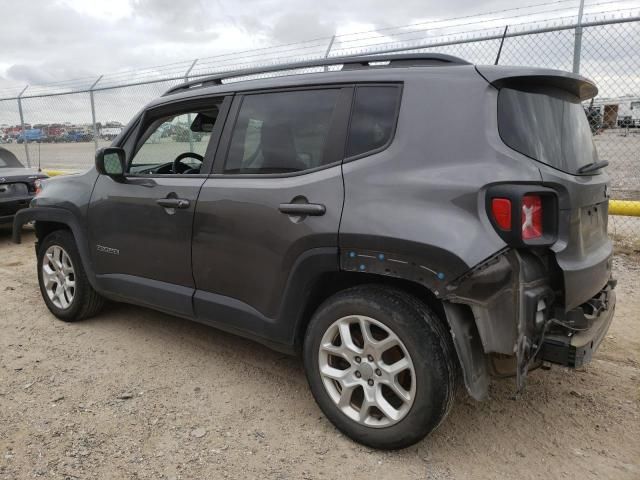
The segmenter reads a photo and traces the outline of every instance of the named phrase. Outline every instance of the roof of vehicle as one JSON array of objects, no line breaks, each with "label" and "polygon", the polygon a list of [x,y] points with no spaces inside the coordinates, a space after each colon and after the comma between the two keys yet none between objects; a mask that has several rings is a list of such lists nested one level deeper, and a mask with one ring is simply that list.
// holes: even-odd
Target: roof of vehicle
[{"label": "roof of vehicle", "polygon": [[422,54],[379,55],[344,57],[337,57],[229,71],[183,83],[171,88],[162,96],[151,102],[150,106],[160,105],[169,101],[215,94],[224,94],[244,91],[297,86],[368,81],[398,81],[410,75],[436,71],[440,73],[449,72],[458,76],[464,71],[478,73],[490,83],[499,88],[508,80],[519,79],[530,79],[568,90],[582,99],[590,98],[598,92],[593,81],[579,75],[563,71],[528,67],[498,66],[476,66],[460,58],[448,55],[432,53]]},{"label": "roof of vehicle", "polygon": [[418,66],[472,65],[468,62],[456,56],[435,53],[433,54],[407,54],[387,56],[378,55],[362,56],[333,57],[314,60],[308,60],[283,64],[275,64],[266,66],[233,70],[183,83],[168,90],[164,95],[168,95],[177,92],[193,88],[217,85],[222,85],[224,80],[283,71],[304,69],[342,65],[342,71],[369,69],[377,65],[390,68]]},{"label": "roof of vehicle", "polygon": [[160,97],[151,103],[151,106],[175,99],[182,99],[210,94],[221,94],[252,90],[304,85],[335,83],[346,83],[358,81],[389,81],[388,72],[392,71],[397,80],[401,71],[405,72],[416,67],[460,68],[465,66],[472,69],[472,64],[460,58],[443,54],[404,54],[383,56],[379,55],[346,57],[335,57],[310,61],[271,65],[263,67],[235,70],[183,83],[171,88]]}]

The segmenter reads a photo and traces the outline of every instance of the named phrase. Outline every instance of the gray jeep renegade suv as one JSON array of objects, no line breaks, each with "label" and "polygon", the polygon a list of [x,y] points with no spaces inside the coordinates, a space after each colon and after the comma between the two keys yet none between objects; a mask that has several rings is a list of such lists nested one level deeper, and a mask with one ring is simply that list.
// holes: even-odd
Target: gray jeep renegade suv
[{"label": "gray jeep renegade suv", "polygon": [[56,317],[71,322],[97,314],[105,298],[142,305],[249,337],[279,350],[301,354],[311,390],[322,410],[338,429],[357,441],[380,449],[410,446],[437,427],[450,410],[459,378],[474,399],[486,398],[491,375],[514,375],[518,391],[524,386],[528,371],[546,362],[577,368],[590,360],[610,325],[615,305],[614,281],[611,277],[612,246],[607,234],[608,178],[596,153],[581,102],[596,95],[594,83],[580,76],[552,70],[472,65],[455,57],[431,54],[340,58],[232,72],[179,85],[145,107],[111,145],[96,154],[96,167],[83,174],[48,180],[35,200],[15,218],[15,241],[24,222],[35,221],[39,282],[44,301]]}]

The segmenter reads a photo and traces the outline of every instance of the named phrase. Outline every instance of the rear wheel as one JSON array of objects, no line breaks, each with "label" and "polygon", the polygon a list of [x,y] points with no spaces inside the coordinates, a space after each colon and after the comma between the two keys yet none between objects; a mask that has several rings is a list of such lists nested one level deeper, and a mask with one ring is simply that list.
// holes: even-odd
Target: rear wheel
[{"label": "rear wheel", "polygon": [[441,320],[424,304],[405,292],[378,286],[362,286],[341,292],[328,299],[314,315],[308,328],[304,344],[304,360],[307,377],[312,391],[320,407],[333,424],[352,439],[375,448],[390,449],[402,448],[414,444],[436,428],[449,411],[455,391],[456,367],[451,339]]},{"label": "rear wheel", "polygon": [[38,278],[42,296],[49,310],[58,318],[65,321],[75,321],[90,317],[98,313],[104,303],[104,299],[94,290],[88,281],[72,234],[66,230],[58,230],[47,235],[40,245],[38,252]]}]

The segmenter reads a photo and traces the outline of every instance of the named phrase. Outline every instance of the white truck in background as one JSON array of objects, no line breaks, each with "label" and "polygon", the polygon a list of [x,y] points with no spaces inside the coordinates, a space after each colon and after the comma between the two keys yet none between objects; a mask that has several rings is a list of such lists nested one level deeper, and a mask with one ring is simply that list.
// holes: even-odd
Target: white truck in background
[{"label": "white truck in background", "polygon": [[112,140],[118,136],[122,131],[122,127],[104,127],[100,129],[100,138],[104,139],[105,140]]},{"label": "white truck in background", "polygon": [[634,100],[622,102],[619,104],[618,117],[618,126],[623,127],[640,128],[640,99],[632,99]]}]

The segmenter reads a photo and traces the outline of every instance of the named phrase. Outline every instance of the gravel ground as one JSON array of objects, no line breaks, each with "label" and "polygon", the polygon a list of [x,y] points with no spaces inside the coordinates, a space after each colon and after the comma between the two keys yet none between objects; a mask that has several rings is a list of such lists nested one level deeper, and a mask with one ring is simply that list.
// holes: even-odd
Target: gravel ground
[{"label": "gravel ground", "polygon": [[242,478],[304,479],[363,478],[391,479],[518,478],[640,479],[640,300],[635,293],[640,267],[638,252],[617,256],[615,269],[619,282],[618,308],[612,328],[592,364],[575,372],[559,368],[531,373],[528,388],[521,397],[513,399],[513,380],[498,380],[491,386],[491,401],[477,403],[461,392],[448,419],[436,432],[416,446],[397,452],[379,452],[362,447],[339,434],[319,411],[308,390],[300,361],[271,351],[252,342],[159,313],[126,305],[112,305],[95,319],[68,325],[53,318],[41,300],[37,284],[32,234],[27,232],[23,245],[11,245],[9,230],[0,230],[0,479],[53,478],[142,478],[165,479]]}]

